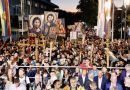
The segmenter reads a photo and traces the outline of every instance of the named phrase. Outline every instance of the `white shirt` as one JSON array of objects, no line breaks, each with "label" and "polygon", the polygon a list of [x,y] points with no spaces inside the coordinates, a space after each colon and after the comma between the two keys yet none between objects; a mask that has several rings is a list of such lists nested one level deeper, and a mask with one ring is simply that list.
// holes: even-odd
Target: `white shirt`
[{"label": "white shirt", "polygon": [[82,75],[83,83],[84,85],[85,81],[85,76]]},{"label": "white shirt", "polygon": [[110,90],[114,87],[116,87],[116,84],[111,83]]},{"label": "white shirt", "polygon": [[127,71],[126,76],[127,77],[129,77],[130,76],[130,72],[128,73]]},{"label": "white shirt", "polygon": [[25,80],[25,76],[22,78],[19,77],[20,83],[25,84],[29,84],[30,82],[29,78],[30,77],[26,76],[26,83]]},{"label": "white shirt", "polygon": [[102,79],[103,78],[98,78],[98,88],[101,89]]},{"label": "white shirt", "polygon": [[12,84],[8,90],[26,90],[26,86],[22,84],[20,84],[19,88],[18,86],[17,88],[15,84]]},{"label": "white shirt", "polygon": [[10,90],[8,89],[12,86],[12,82],[8,82],[10,83],[6,83],[5,88],[5,90]]}]

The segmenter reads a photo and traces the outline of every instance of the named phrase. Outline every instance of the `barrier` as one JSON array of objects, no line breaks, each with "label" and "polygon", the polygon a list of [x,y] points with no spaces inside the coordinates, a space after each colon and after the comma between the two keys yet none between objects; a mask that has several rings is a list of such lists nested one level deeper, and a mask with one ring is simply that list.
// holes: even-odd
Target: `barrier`
[{"label": "barrier", "polygon": [[[78,66],[15,66],[19,68],[21,67],[25,68],[23,67],[28,68],[32,68],[30,67],[39,68],[78,68],[76,67],[80,68],[82,67]],[[107,67],[105,68],[112,69],[117,69],[115,68],[121,69],[125,69],[125,67]],[[100,69],[101,68],[103,67],[96,67]],[[81,68],[86,68],[87,67],[83,67]],[[1,65],[0,67],[2,67]]]}]

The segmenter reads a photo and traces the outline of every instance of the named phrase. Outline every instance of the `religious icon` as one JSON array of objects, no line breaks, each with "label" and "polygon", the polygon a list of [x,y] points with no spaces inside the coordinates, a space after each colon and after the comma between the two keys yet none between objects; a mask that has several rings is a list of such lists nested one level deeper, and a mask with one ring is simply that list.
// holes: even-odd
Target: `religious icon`
[{"label": "religious icon", "polygon": [[44,28],[43,35],[44,35],[50,39],[55,39],[56,37],[56,21],[58,18],[58,13],[54,12],[47,12],[46,10],[45,15],[45,19]]},{"label": "religious icon", "polygon": [[32,15],[28,18],[30,19],[30,23],[29,34],[33,35],[38,36],[42,34],[42,25],[44,17],[44,15]]},{"label": "religious icon", "polygon": [[63,37],[65,37],[65,32],[66,34],[65,27],[65,23],[64,19],[57,19],[56,25],[57,27],[57,35]]}]

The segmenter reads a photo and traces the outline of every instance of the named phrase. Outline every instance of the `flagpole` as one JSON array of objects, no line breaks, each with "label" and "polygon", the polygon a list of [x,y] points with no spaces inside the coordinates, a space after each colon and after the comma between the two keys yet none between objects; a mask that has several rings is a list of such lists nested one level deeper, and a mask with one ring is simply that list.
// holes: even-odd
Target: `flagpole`
[{"label": "flagpole", "polygon": [[114,10],[115,12],[114,7],[114,0],[112,4],[113,5],[112,8],[113,12],[112,10],[112,41],[113,43],[114,35]]}]

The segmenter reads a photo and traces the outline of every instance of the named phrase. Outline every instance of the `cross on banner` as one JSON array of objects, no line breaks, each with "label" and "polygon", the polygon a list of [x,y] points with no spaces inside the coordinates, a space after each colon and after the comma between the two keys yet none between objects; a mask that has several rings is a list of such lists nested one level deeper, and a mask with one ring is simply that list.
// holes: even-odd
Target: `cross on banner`
[{"label": "cross on banner", "polygon": [[36,61],[38,61],[38,47],[41,46],[41,47],[45,46],[46,39],[45,41],[43,36],[41,36],[42,39],[40,41],[40,38],[33,37],[34,41],[33,43],[31,42],[29,41],[31,40],[27,40],[27,42],[24,38],[20,43],[19,41],[18,46],[23,46],[23,50],[25,51],[25,48],[26,46],[35,47],[35,49],[36,53],[35,51]]}]

